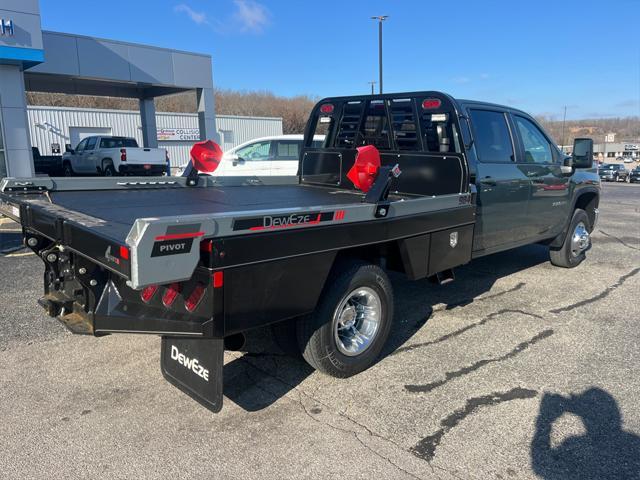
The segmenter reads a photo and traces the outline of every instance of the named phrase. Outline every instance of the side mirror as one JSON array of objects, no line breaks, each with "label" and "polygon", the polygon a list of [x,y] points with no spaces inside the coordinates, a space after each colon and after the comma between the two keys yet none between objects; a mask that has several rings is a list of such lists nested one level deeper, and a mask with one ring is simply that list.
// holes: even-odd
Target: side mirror
[{"label": "side mirror", "polygon": [[246,162],[247,161],[243,158],[236,155],[232,156],[232,165],[235,166],[240,165],[244,165]]},{"label": "side mirror", "polygon": [[573,146],[572,162],[574,168],[591,168],[593,164],[593,140],[588,138],[575,138]]}]

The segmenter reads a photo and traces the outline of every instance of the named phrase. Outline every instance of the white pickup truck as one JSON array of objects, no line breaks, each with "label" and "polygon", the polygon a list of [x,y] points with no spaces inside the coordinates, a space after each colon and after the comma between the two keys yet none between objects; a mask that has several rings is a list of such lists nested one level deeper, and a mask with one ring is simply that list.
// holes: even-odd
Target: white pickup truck
[{"label": "white pickup truck", "polygon": [[115,136],[90,136],[81,140],[75,148],[68,151],[62,156],[64,176],[96,174],[107,176],[124,175],[161,175],[168,170],[169,157],[166,150],[158,148],[140,148],[134,138]]}]

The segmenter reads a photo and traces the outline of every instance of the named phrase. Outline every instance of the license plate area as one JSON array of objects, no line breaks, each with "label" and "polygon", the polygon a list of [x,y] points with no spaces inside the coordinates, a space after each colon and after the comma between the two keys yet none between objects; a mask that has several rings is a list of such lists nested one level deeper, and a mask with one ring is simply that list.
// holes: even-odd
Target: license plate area
[{"label": "license plate area", "polygon": [[224,340],[216,338],[212,339],[201,339],[170,337],[163,336],[161,342],[161,371],[166,380],[214,413],[221,411],[223,400],[223,364]]}]

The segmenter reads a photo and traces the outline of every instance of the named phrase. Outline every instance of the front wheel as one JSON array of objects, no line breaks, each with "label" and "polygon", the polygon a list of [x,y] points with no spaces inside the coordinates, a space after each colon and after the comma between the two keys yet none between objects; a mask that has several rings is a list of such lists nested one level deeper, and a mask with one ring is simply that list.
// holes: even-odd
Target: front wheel
[{"label": "front wheel", "polygon": [[591,228],[589,218],[585,211],[581,209],[575,209],[570,225],[565,237],[563,244],[560,248],[550,248],[550,260],[553,265],[565,268],[573,268],[579,265],[586,257],[585,253],[589,248],[591,244],[590,233]]},{"label": "front wheel", "polygon": [[344,378],[360,373],[375,363],[389,335],[393,314],[393,294],[391,284],[385,272],[378,266],[358,261],[350,261],[335,267],[327,281],[326,287],[314,312],[309,316],[298,321],[297,330],[298,343],[304,359],[313,367],[324,373],[335,377]]},{"label": "front wheel", "polygon": [[63,166],[63,176],[68,177],[70,177],[74,175],[74,173],[72,167],[70,163],[66,162]]}]

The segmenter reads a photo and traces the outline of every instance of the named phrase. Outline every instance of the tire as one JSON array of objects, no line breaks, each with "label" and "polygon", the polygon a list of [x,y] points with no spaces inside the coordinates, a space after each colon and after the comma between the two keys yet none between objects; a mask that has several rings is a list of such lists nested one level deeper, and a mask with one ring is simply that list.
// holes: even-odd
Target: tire
[{"label": "tire", "polygon": [[280,349],[286,354],[292,357],[299,358],[302,356],[298,345],[296,329],[298,318],[294,318],[280,322],[271,325],[271,331],[275,342]]},{"label": "tire", "polygon": [[62,171],[63,176],[68,177],[74,176],[74,172],[72,167],[70,163],[68,162],[67,162],[63,164],[63,173]]},{"label": "tire", "polygon": [[[375,363],[389,335],[393,316],[393,294],[391,284],[386,274],[380,267],[360,261],[348,261],[335,265],[328,279],[323,292],[314,312],[297,322],[297,332],[298,344],[304,358],[312,367],[330,376],[341,378],[349,377],[365,370]],[[369,338],[363,345],[340,340],[339,331],[347,338],[358,329],[361,338]],[[347,351],[346,343],[355,350]],[[367,317],[367,305],[369,322],[364,321]],[[370,314],[374,311],[378,311],[376,316]],[[338,308],[344,314],[339,315]],[[343,324],[352,324],[352,328]]]},{"label": "tire", "polygon": [[115,169],[112,164],[107,164],[103,169],[103,175],[106,177],[111,177],[116,175]]},{"label": "tire", "polygon": [[[551,247],[549,252],[551,263],[556,266],[566,268],[574,268],[584,261],[586,257],[585,253],[591,245],[589,233],[591,229],[589,218],[585,211],[581,209],[576,209],[574,213],[568,229],[562,247],[555,249]],[[580,249],[578,243],[574,238],[574,236],[580,237],[586,231],[586,241],[587,245]],[[580,233],[581,225],[585,231]],[[579,247],[579,251],[575,250]]]}]

